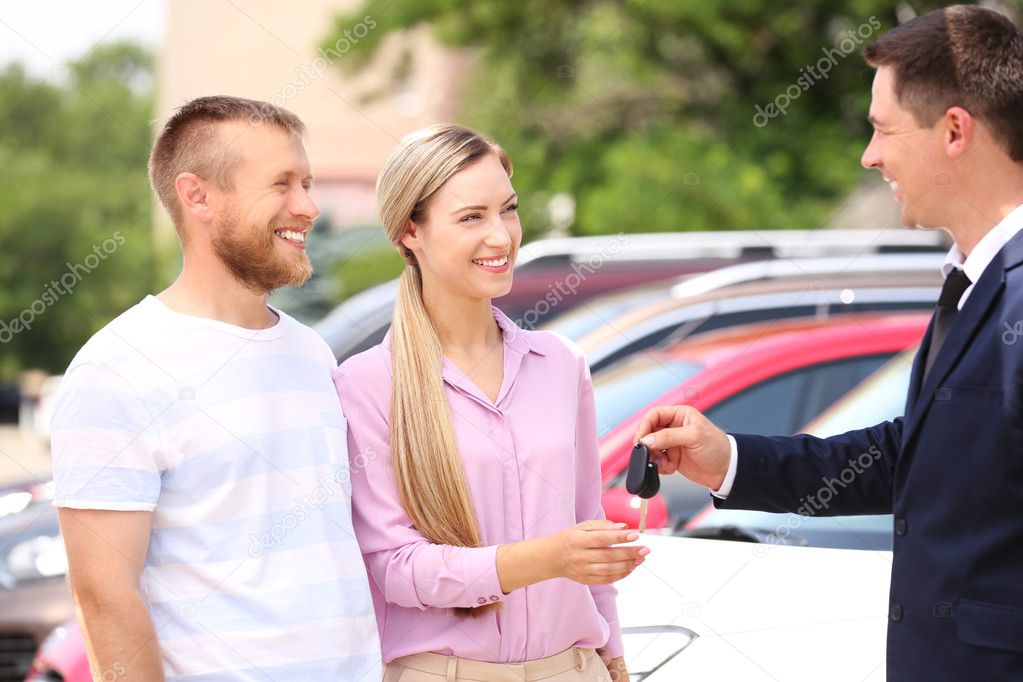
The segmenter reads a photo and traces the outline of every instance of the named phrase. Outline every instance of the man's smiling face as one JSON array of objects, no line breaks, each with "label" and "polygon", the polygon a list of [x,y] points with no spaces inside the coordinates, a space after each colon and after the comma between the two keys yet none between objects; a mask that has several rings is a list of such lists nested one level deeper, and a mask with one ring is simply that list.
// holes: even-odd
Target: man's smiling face
[{"label": "man's smiling face", "polygon": [[225,141],[240,158],[235,167],[232,189],[224,193],[224,205],[221,219],[215,228],[212,244],[215,253],[236,278],[250,288],[263,292],[283,286],[300,286],[312,275],[312,268],[305,250],[305,243],[319,211],[309,195],[312,179],[307,156],[301,141],[297,136],[272,126],[254,127],[245,123],[233,123],[223,126]]},{"label": "man's smiling face", "polygon": [[896,97],[894,86],[894,75],[891,67],[880,65],[874,78],[870,111],[870,121],[874,129],[873,135],[861,158],[864,168],[877,168],[891,187],[901,207],[901,220],[904,226],[943,227],[945,212],[953,170],[944,151],[944,133],[943,118],[930,127],[920,127],[911,112],[901,106]]}]

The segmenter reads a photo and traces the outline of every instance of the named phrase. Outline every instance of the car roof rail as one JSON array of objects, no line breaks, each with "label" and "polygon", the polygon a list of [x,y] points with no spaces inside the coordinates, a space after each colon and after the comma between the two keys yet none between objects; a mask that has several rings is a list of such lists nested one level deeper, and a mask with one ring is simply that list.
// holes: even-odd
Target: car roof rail
[{"label": "car roof rail", "polygon": [[645,260],[671,260],[676,259],[766,257],[787,258],[869,253],[946,252],[950,244],[947,234],[941,230],[899,229],[878,229],[756,230],[738,230],[732,231],[619,234],[543,239],[524,244],[517,255],[517,266],[546,262],[570,262],[587,259],[597,255],[612,259]]},{"label": "car roof rail", "polygon": [[725,287],[750,282],[789,277],[822,277],[874,272],[911,271],[924,271],[935,270],[944,259],[939,253],[911,253],[907,254],[872,254],[861,257],[838,256],[815,258],[785,258],[747,262],[723,267],[704,273],[689,276],[671,287],[670,294],[672,298],[682,298],[700,295]]}]

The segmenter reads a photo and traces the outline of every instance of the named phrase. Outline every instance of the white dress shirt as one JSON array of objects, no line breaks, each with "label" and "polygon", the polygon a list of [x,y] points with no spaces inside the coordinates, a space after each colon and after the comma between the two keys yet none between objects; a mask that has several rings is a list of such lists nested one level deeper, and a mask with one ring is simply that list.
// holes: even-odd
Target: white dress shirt
[{"label": "white dress shirt", "polygon": [[[977,282],[985,270],[1005,244],[1023,228],[1023,204],[1015,209],[1000,222],[993,227],[976,245],[967,257],[957,245],[953,244],[942,266],[942,272],[946,276],[955,268],[961,268],[972,283],[963,293],[956,307],[961,310]],[[728,470],[720,488],[711,494],[724,500],[731,491],[735,479],[738,461],[737,443],[732,436],[728,435],[731,448],[731,458]]]}]

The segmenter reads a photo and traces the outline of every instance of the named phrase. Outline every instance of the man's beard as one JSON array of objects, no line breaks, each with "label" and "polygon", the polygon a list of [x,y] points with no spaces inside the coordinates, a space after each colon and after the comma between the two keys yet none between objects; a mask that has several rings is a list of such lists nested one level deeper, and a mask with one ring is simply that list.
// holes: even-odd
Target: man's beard
[{"label": "man's beard", "polygon": [[[311,277],[313,269],[305,250],[296,250],[292,256],[284,256],[278,252],[274,230],[286,227],[272,224],[263,227],[249,226],[243,227],[233,209],[220,225],[212,242],[213,251],[232,275],[245,286],[260,293],[267,293],[284,286],[301,286]],[[292,222],[286,226],[295,227],[296,223]],[[307,236],[310,225],[305,224]]]}]

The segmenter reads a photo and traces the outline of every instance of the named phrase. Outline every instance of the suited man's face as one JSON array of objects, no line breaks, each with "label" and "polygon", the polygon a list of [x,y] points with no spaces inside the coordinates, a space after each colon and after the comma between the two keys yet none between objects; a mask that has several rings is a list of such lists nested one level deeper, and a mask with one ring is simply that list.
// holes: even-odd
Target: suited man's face
[{"label": "suited man's face", "polygon": [[873,84],[870,118],[874,133],[860,160],[864,168],[877,168],[889,184],[901,208],[901,220],[904,226],[943,227],[947,223],[945,206],[951,193],[950,188],[954,171],[944,150],[944,121],[940,118],[932,127],[920,127],[911,112],[901,106],[895,95],[892,67],[882,66],[877,69]]}]

